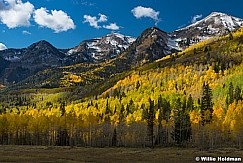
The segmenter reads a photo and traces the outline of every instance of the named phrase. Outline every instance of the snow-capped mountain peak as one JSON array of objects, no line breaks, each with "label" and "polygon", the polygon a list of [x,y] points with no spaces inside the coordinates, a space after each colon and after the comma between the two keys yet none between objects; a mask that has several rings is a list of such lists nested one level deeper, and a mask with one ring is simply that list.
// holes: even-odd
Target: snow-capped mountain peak
[{"label": "snow-capped mountain peak", "polygon": [[232,31],[239,27],[243,25],[243,19],[237,18],[224,13],[218,12],[212,12],[212,13],[203,19],[196,22],[184,28],[177,30],[178,31],[188,29],[194,27],[202,26],[206,24],[208,24],[212,26],[217,26],[222,27],[222,26],[229,30],[230,31]]},{"label": "snow-capped mountain peak", "polygon": [[135,38],[131,37],[132,36],[127,36],[117,33],[112,33],[102,37],[84,41],[74,48],[69,50],[67,53],[67,55],[72,56],[77,56],[84,55],[88,58],[92,60],[100,61],[115,57],[116,55],[120,54],[128,48],[131,43],[135,41]]},{"label": "snow-capped mountain peak", "polygon": [[106,36],[105,37],[107,41],[112,41],[118,39],[118,40],[122,40],[124,43],[129,45],[130,44],[135,41],[135,38],[131,37],[132,36],[127,36],[117,33],[113,33],[109,34]]},{"label": "snow-capped mountain peak", "polygon": [[243,25],[243,19],[241,19],[228,15],[224,13],[216,12],[214,12],[212,13],[204,19],[205,23],[207,21],[213,20],[215,23],[215,25],[221,25],[221,24],[227,29],[230,31],[232,31],[239,27]]},{"label": "snow-capped mountain peak", "polygon": [[172,36],[172,40],[177,40],[179,48],[177,49],[182,49],[195,43],[208,39],[212,37],[226,34],[233,31],[237,29],[243,25],[243,19],[237,18],[224,13],[216,12],[212,12],[211,14],[204,18],[188,26],[175,31],[169,34]]}]

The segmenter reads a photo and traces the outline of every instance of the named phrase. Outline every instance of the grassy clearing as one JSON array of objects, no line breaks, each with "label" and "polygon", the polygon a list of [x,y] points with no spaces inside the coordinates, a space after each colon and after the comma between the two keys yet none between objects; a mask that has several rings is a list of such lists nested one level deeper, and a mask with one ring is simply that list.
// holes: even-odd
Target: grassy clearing
[{"label": "grassy clearing", "polygon": [[82,148],[78,147],[74,148],[66,147],[46,147],[24,146],[0,146],[0,163],[8,162],[41,163],[69,163],[92,162],[109,163],[116,162],[114,163],[145,162],[174,162],[172,163],[180,162],[184,163],[196,162],[195,159],[196,156],[211,156],[216,157],[220,156],[225,157],[227,156],[232,157],[243,157],[243,150],[233,149],[221,149],[205,151],[201,151],[197,149],[175,148],[158,148],[154,149],[146,148]]}]

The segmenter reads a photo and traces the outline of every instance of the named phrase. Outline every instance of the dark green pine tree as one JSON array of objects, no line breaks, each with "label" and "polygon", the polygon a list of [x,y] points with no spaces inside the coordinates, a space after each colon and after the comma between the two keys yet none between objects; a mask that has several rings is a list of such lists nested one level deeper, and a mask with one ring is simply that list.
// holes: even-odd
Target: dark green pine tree
[{"label": "dark green pine tree", "polygon": [[[202,125],[205,125],[206,123],[210,123],[212,118],[213,109],[212,96],[212,91],[210,87],[209,88],[209,84],[205,84],[204,82],[203,87],[201,102],[201,117]],[[209,110],[209,114],[210,114],[208,118],[207,118],[205,114],[207,110],[208,112]]]},{"label": "dark green pine tree", "polygon": [[163,103],[162,98],[162,97],[161,94],[158,98],[158,109],[161,109],[162,107],[162,101]]},{"label": "dark green pine tree", "polygon": [[190,117],[187,110],[186,106],[186,102],[185,98],[181,104],[181,101],[179,97],[175,102],[174,111],[174,130],[172,133],[172,137],[178,145],[184,142],[189,141],[192,133],[191,128]]},{"label": "dark green pine tree", "polygon": [[194,106],[193,101],[191,94],[190,94],[187,101],[187,107],[188,111],[190,111],[194,110]]},{"label": "dark green pine tree", "polygon": [[105,122],[110,122],[110,111],[108,98],[106,102],[106,107],[104,119]]},{"label": "dark green pine tree", "polygon": [[187,101],[185,96],[182,101],[182,109],[187,110]]},{"label": "dark green pine tree", "polygon": [[237,85],[234,92],[234,99],[238,102],[240,100],[242,100],[241,91],[240,87]]},{"label": "dark green pine tree", "polygon": [[171,111],[170,106],[170,102],[163,98],[162,101],[162,106],[163,120],[166,120],[167,123],[169,120]]},{"label": "dark green pine tree", "polygon": [[130,114],[130,107],[128,103],[126,106],[126,116]]},{"label": "dark green pine tree", "polygon": [[234,102],[234,87],[232,83],[233,82],[230,82],[227,94],[226,99],[226,103],[227,107]]},{"label": "dark green pine tree", "polygon": [[133,114],[135,110],[135,106],[133,100],[131,98],[128,105],[128,113],[129,113]]},{"label": "dark green pine tree", "polygon": [[154,134],[153,136],[154,126],[155,114],[154,105],[154,101],[149,98],[149,107],[146,109],[144,109],[143,114],[143,116],[147,123],[147,142],[149,142],[149,147],[150,145],[153,149],[154,145]]},{"label": "dark green pine tree", "polygon": [[182,122],[182,118],[181,120],[182,114],[181,110],[182,108],[182,104],[180,98],[178,98],[174,103],[173,109],[174,127],[172,134],[172,137],[177,144],[180,144],[181,142],[181,136]]},{"label": "dark green pine tree", "polygon": [[119,116],[119,123],[123,122],[125,119],[125,112],[124,114],[125,110],[124,106],[122,103],[121,106]]},{"label": "dark green pine tree", "polygon": [[149,110],[148,114],[149,113],[148,125],[151,138],[151,143],[152,147],[154,146],[154,142],[153,137],[154,139],[153,135],[154,127],[155,114],[154,105],[154,101],[149,98],[149,104],[150,102]]},{"label": "dark green pine tree", "polygon": [[[181,127],[182,125],[181,134],[181,143],[185,142],[189,140],[190,140],[190,138],[192,134],[191,124],[190,119],[189,113],[190,109],[188,107],[189,105],[192,109],[193,107],[193,101],[192,104],[190,104],[188,103],[192,101],[186,101],[186,97],[183,102],[184,104],[182,106],[182,114],[181,112],[182,117],[181,120],[182,118],[182,123]],[[189,98],[190,100],[191,95]]]}]

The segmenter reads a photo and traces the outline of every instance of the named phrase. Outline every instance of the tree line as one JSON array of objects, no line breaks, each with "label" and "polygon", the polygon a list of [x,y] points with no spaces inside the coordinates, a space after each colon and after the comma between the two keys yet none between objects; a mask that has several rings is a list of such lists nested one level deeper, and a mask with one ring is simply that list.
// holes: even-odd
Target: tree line
[{"label": "tree line", "polygon": [[[35,145],[58,146],[68,146],[117,147],[145,147],[166,146],[176,145],[177,146],[196,146],[202,148],[214,148],[229,144],[223,142],[230,142],[231,145],[241,147],[243,129],[240,124],[239,118],[243,118],[243,113],[240,114],[240,111],[243,106],[242,102],[241,91],[237,86],[232,88],[231,82],[227,94],[226,102],[228,107],[227,113],[219,107],[217,108],[212,101],[212,91],[208,83],[203,83],[202,90],[201,98],[197,100],[201,108],[194,107],[195,103],[191,95],[187,98],[186,96],[178,97],[172,100],[164,98],[161,94],[156,101],[148,97],[147,104],[143,103],[140,107],[142,111],[142,118],[132,122],[127,120],[131,115],[137,113],[132,99],[125,107],[122,103],[120,108],[116,107],[112,108],[108,98],[105,102],[105,110],[99,113],[99,106],[91,101],[87,107],[88,111],[83,114],[78,115],[75,110],[67,111],[68,108],[65,103],[61,103],[59,107],[55,109],[44,110],[32,109],[17,114],[12,112],[1,112],[0,119],[0,144],[7,145]],[[222,112],[223,117],[220,116]],[[232,119],[234,122],[232,125]]]}]

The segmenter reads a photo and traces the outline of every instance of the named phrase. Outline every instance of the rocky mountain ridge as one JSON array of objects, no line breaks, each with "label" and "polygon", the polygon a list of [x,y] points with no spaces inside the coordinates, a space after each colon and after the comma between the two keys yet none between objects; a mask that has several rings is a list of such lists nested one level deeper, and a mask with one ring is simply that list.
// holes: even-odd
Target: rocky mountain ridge
[{"label": "rocky mountain ridge", "polygon": [[3,84],[6,84],[14,82],[18,82],[40,71],[50,68],[77,64],[80,63],[91,63],[93,64],[107,61],[107,60],[119,58],[121,56],[126,59],[126,64],[130,67],[136,67],[146,63],[152,62],[174,52],[182,50],[189,46],[212,37],[226,34],[237,29],[243,25],[243,19],[238,18],[222,13],[214,12],[205,18],[196,22],[196,23],[170,33],[165,32],[156,27],[152,27],[145,30],[142,33],[137,39],[129,36],[125,36],[117,33],[112,33],[102,37],[84,41],[75,47],[70,49],[57,49],[48,42],[43,40],[33,44],[26,48],[20,49],[7,49],[0,51],[0,57],[5,66],[1,66],[1,72],[0,81],[4,81]]},{"label": "rocky mountain ridge", "polygon": [[206,17],[188,26],[172,32],[168,34],[171,37],[171,41],[176,43],[179,51],[189,46],[194,44],[208,39],[212,37],[217,36],[224,35],[230,32],[234,31],[239,28],[243,25],[243,19],[237,18],[233,16],[223,13],[218,12],[214,12],[212,13]]},{"label": "rocky mountain ridge", "polygon": [[121,34],[116,33],[112,33],[102,37],[84,41],[74,48],[70,49],[67,53],[67,55],[73,57],[81,55],[85,55],[87,56],[86,60],[97,61],[103,61],[107,59],[113,58],[125,51],[130,45],[130,44],[136,40],[136,39],[130,36],[125,36]]}]

